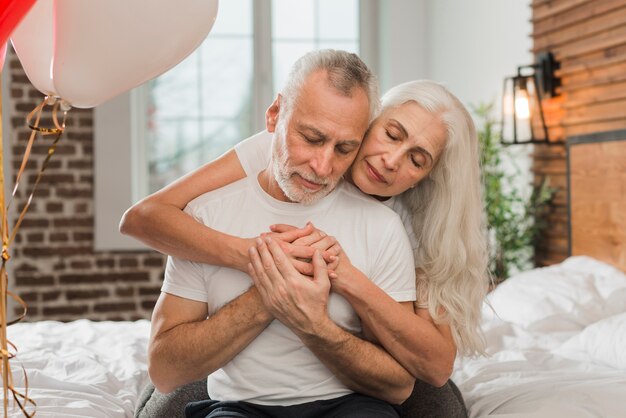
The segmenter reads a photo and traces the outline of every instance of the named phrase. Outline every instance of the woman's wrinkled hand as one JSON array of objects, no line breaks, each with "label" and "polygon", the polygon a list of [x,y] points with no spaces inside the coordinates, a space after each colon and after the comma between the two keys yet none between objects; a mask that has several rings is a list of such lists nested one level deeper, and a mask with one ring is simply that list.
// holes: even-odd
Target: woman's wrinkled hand
[{"label": "woman's wrinkled hand", "polygon": [[282,234],[296,234],[299,236],[290,243],[295,247],[300,254],[312,254],[308,257],[300,257],[299,261],[306,262],[295,267],[303,274],[313,276],[313,267],[311,263],[311,258],[314,251],[319,250],[323,258],[328,265],[328,271],[334,271],[337,267],[338,257],[343,251],[336,238],[315,227],[310,221],[304,228],[298,228],[291,225],[283,224],[278,224],[269,226],[273,233]]}]

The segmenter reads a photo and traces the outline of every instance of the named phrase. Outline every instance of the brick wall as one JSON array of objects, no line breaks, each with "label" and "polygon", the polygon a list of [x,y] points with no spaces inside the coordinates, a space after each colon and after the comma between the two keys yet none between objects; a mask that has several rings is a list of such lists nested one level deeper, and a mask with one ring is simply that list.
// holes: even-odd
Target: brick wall
[{"label": "brick wall", "polygon": [[[28,305],[27,321],[50,319],[63,321],[84,318],[96,320],[131,320],[150,317],[162,281],[165,257],[155,252],[96,252],[93,248],[95,207],[93,197],[94,184],[93,153],[93,110],[73,109],[69,112],[65,132],[37,190],[30,208],[10,250],[13,274],[9,278],[9,287],[23,298]],[[5,148],[4,158],[11,161],[11,173],[5,173],[6,180],[13,186],[30,133],[25,121],[26,116],[43,99],[43,95],[30,84],[15,54],[10,50],[4,70],[10,72],[10,84],[3,87],[9,90],[10,102],[3,104],[3,111],[10,114],[10,147]],[[48,151],[51,139],[38,137],[10,212],[15,219],[28,198],[39,168]],[[50,115],[44,114],[42,126],[51,126]]]}]

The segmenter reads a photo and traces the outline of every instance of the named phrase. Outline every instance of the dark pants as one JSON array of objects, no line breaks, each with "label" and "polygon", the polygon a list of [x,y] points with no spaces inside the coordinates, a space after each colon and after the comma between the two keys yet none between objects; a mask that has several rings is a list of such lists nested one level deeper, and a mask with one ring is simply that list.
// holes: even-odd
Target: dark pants
[{"label": "dark pants", "polygon": [[395,407],[386,402],[367,396],[356,393],[329,400],[323,400],[288,406],[269,406],[253,404],[247,402],[207,400],[188,404],[185,411],[186,418],[399,418],[399,407]]},{"label": "dark pants", "polygon": [[[468,414],[461,393],[451,380],[441,388],[437,388],[417,380],[412,394],[408,400],[401,405],[401,418],[467,418]],[[139,399],[134,418],[184,418],[185,405],[190,402],[208,399],[206,379],[199,381],[184,386],[169,394],[162,394],[154,390],[154,386],[150,383],[144,390]]]}]

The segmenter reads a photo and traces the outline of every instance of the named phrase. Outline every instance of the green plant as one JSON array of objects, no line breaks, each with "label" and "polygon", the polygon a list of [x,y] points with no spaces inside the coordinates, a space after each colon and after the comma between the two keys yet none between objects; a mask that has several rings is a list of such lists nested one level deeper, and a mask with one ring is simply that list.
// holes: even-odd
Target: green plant
[{"label": "green plant", "polygon": [[473,109],[478,119],[478,134],[480,147],[483,182],[483,195],[487,220],[490,255],[490,272],[496,281],[501,281],[507,278],[515,271],[520,271],[532,266],[535,244],[546,224],[543,216],[547,211],[556,189],[549,186],[549,177],[544,178],[537,186],[522,184],[516,179],[521,173],[519,166],[515,164],[511,149],[501,145],[499,126],[493,117],[493,105],[483,104]]}]

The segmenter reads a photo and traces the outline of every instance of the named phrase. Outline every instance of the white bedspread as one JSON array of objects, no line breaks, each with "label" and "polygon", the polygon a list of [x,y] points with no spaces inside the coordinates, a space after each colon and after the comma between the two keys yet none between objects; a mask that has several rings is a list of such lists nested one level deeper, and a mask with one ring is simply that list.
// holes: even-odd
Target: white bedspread
[{"label": "white bedspread", "polygon": [[573,257],[558,265],[530,271],[511,278],[499,286],[488,298],[495,312],[485,306],[485,321],[483,327],[487,337],[489,358],[458,358],[453,378],[463,392],[471,417],[542,418],[566,417],[571,418],[595,417],[602,418],[626,418],[626,275],[610,266],[587,257]]},{"label": "white bedspread", "polygon": [[[484,326],[490,356],[475,359],[458,358],[453,378],[463,393],[472,417],[539,418],[626,418],[626,275],[607,265],[586,257],[573,257],[558,265],[530,271],[508,279],[489,295],[489,301],[497,315],[486,306]],[[24,386],[20,364],[27,369],[30,388],[29,394],[38,404],[36,417],[94,417],[111,418],[132,417],[139,394],[147,382],[147,347],[150,322],[96,322],[80,320],[68,323],[47,321],[12,325],[8,330],[10,339],[18,348],[18,357],[11,362],[16,386]],[[14,410],[10,417],[21,417],[20,412]]]},{"label": "white bedspread", "polygon": [[[45,321],[34,323],[19,323],[8,327],[8,338],[18,347],[18,357],[11,362],[15,386],[23,389],[24,380],[20,364],[27,370],[30,397],[37,402],[36,417],[94,417],[111,418],[132,417],[139,394],[147,382],[147,355],[146,351],[149,335],[149,321],[143,320],[132,322],[92,322],[85,319],[67,323]],[[17,407],[11,411],[10,417],[22,417]]]}]

